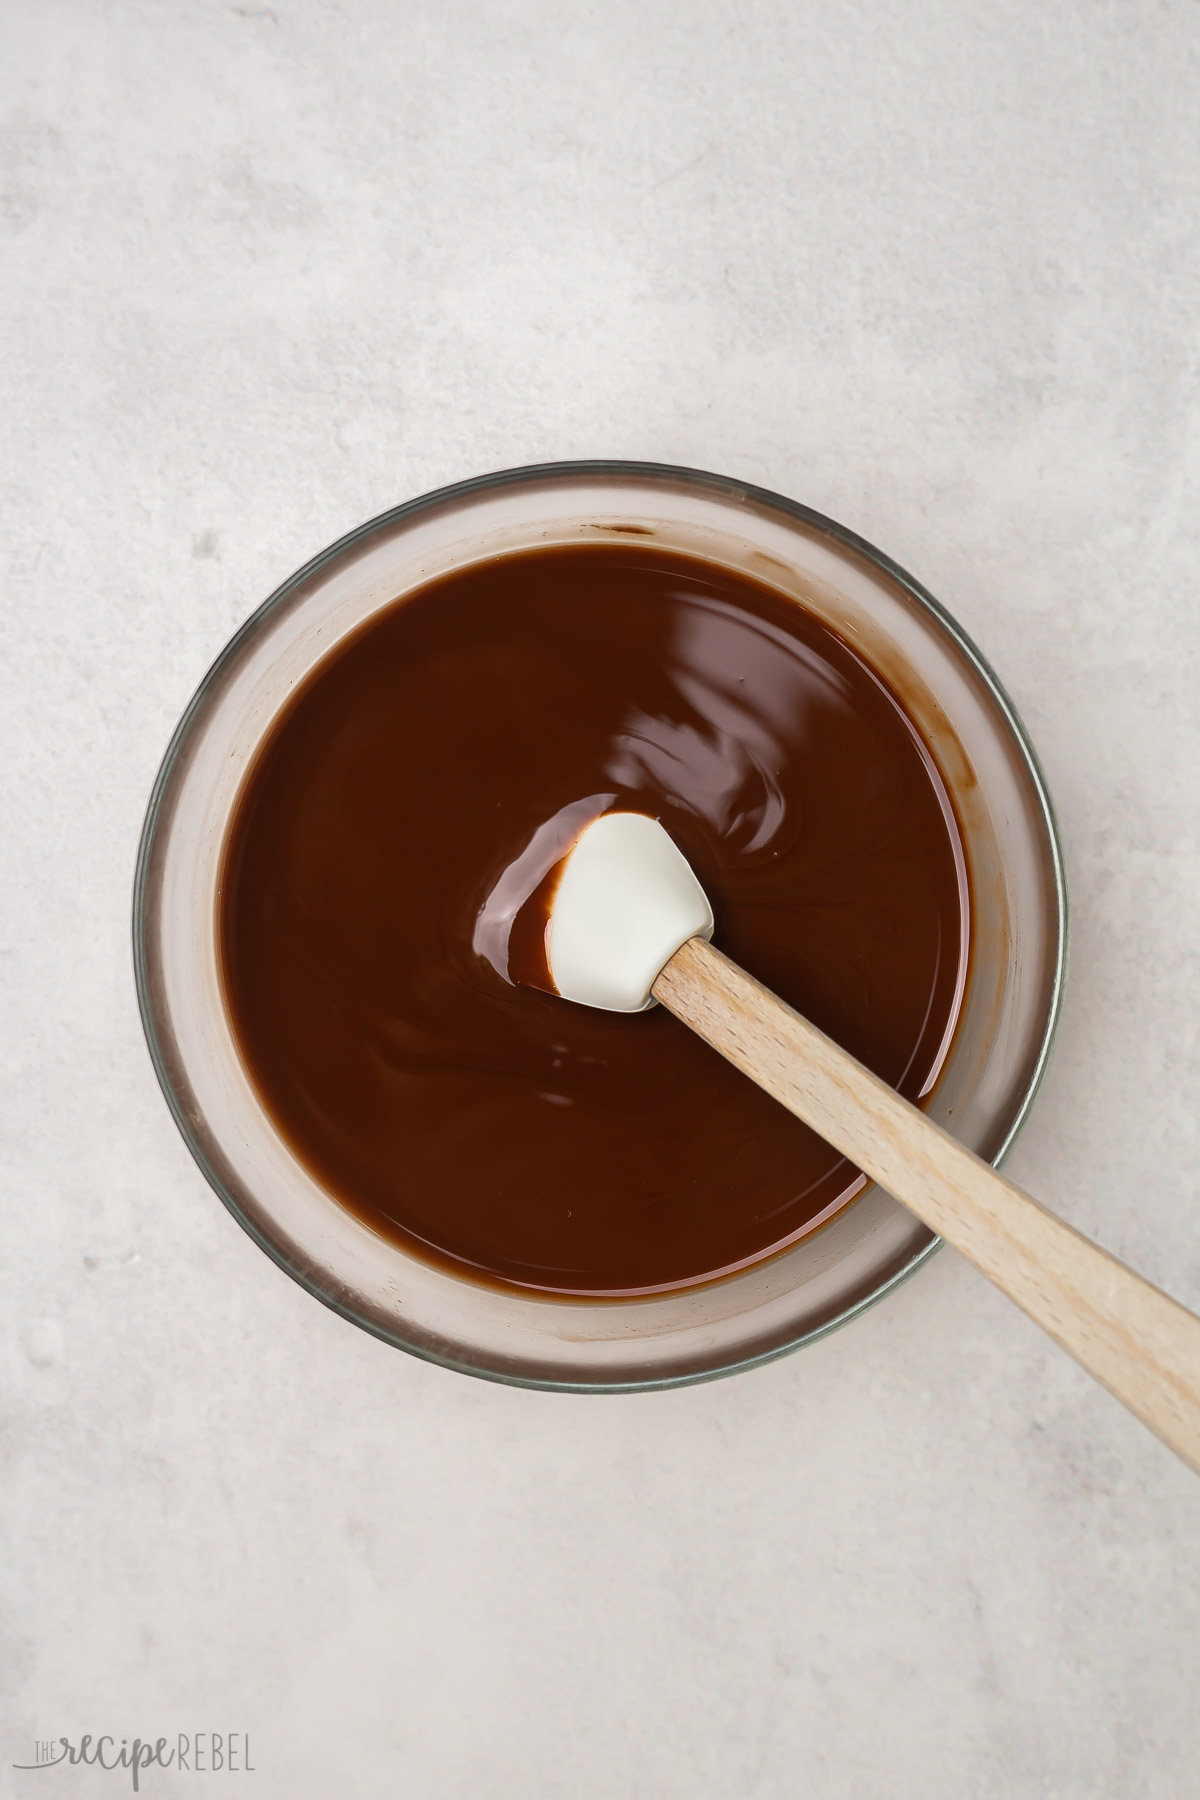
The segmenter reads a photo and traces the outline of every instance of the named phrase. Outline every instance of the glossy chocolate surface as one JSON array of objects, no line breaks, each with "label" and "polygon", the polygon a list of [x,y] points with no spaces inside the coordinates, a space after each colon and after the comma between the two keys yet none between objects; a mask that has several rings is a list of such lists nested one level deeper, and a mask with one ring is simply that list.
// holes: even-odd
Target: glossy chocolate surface
[{"label": "glossy chocolate surface", "polygon": [[635,1017],[594,1012],[514,982],[514,971],[536,957],[549,874],[583,823],[612,806],[658,816],[690,860],[714,904],[717,944],[911,1098],[929,1090],[948,1048],[961,995],[967,948],[967,878],[954,814],[938,773],[898,701],[845,642],[806,611],[745,575],[637,544],[559,547],[495,559],[439,580],[387,609],[318,668],[295,696],[248,777],[229,833],[222,880],[220,935],[225,996],[243,1058],[276,1126],[328,1191],[377,1230],[463,1274],[562,1293],[625,1295],[705,1280],[780,1249],[843,1205],[861,1183],[857,1171],[660,1009]]}]

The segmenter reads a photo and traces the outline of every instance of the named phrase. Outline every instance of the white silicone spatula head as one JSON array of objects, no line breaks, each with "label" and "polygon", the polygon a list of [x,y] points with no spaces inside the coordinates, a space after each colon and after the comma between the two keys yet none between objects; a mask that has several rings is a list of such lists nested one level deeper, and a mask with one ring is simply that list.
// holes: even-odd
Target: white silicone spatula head
[{"label": "white silicone spatula head", "polygon": [[560,996],[606,1010],[636,1013],[656,1004],[649,991],[667,962],[688,938],[712,936],[714,920],[708,900],[688,863],[663,827],[649,816],[629,812],[604,814],[585,829],[566,859],[552,905],[547,943],[550,974]]}]

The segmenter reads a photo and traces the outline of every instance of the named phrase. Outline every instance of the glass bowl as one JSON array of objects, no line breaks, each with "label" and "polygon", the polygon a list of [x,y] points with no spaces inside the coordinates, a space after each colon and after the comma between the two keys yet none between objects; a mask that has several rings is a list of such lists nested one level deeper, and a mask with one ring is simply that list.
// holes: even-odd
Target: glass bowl
[{"label": "glass bowl", "polygon": [[205,677],[173,736],[153,789],[138,854],[133,919],[135,974],[145,1034],[163,1092],[195,1160],[236,1219],[285,1271],[340,1314],[398,1347],[457,1370],[505,1382],[576,1391],[634,1390],[703,1380],[778,1356],[843,1324],[906,1278],[938,1245],[932,1233],[886,1193],[871,1185],[822,1227],[775,1257],[700,1288],[634,1300],[581,1300],[522,1293],[450,1274],[378,1235],[335,1201],[297,1160],[264,1111],[241,1061],[221,999],[215,935],[219,855],[242,779],[296,685],[367,617],[433,577],[473,561],[541,545],[637,538],[745,571],[833,625],[898,693],[937,761],[959,813],[970,867],[973,925],[967,986],[953,1047],[927,1109],[983,1158],[997,1162],[1016,1138],[1047,1061],[1060,1003],[1066,952],[1066,900],[1061,852],[1047,787],[1017,713],[979,652],[943,608],[895,564],[852,533],[798,504],[741,483],[691,470],[629,463],[593,462],[539,466],[482,477],[406,503],[346,536],[286,581],[239,630]]}]

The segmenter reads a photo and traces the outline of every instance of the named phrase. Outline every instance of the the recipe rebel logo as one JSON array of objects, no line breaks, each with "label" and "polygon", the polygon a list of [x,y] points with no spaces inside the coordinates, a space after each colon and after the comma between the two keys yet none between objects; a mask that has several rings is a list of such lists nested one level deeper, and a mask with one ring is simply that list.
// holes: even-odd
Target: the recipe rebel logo
[{"label": "the recipe rebel logo", "polygon": [[86,1734],[73,1741],[65,1736],[35,1741],[33,1761],[12,1763],[16,1770],[35,1771],[67,1765],[127,1772],[134,1792],[140,1792],[141,1777],[155,1767],[187,1773],[255,1773],[248,1733],[199,1732],[146,1739]]}]

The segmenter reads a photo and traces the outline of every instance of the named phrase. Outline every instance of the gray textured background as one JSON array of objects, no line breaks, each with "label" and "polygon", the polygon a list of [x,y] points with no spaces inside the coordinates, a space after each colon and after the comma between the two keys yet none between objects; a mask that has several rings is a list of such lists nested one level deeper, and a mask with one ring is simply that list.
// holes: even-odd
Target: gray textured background
[{"label": "gray textured background", "polygon": [[914,570],[983,643],[1032,728],[1060,808],[1075,902],[1073,974],[1058,1055],[1012,1173],[1186,1300],[1200,1305],[1197,1192],[1200,423],[1197,358],[1200,9],[1190,0],[813,4],[811,0],[288,0],[227,6],[212,0],[4,0],[0,8],[3,455],[2,860],[4,1135],[2,1794],[99,1796],[127,1790],[127,1777],[12,1771],[46,1734],[248,1730],[256,1775],[146,1781],[150,1794],[239,1791],[286,1800],[731,1800],[1172,1799],[1200,1792],[1200,1485],[950,1252],[853,1328],[767,1370],[689,1392],[602,1401],[499,1390],[418,1364],[352,1330],[292,1286],[235,1227],[190,1164],[155,1087],[136,1021],[126,935],[130,877],[144,800],[174,720],[229,631],[292,567],[363,518],[438,483],[523,460],[608,454],[695,463],[778,488],[844,520]]}]

